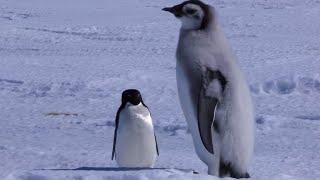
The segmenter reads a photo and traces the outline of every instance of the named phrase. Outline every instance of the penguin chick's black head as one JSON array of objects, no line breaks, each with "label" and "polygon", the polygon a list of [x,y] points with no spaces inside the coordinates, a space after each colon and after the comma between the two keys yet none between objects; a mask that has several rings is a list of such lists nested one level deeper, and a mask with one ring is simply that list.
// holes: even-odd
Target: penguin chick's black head
[{"label": "penguin chick's black head", "polygon": [[134,89],[128,89],[124,91],[123,90],[122,97],[122,104],[127,104],[125,103],[129,102],[133,105],[137,105],[141,103],[142,102],[142,98],[140,92],[138,90]]},{"label": "penguin chick's black head", "polygon": [[168,7],[161,9],[164,11],[170,12],[171,13],[176,17],[182,21],[182,28],[187,29],[205,29],[209,23],[210,17],[210,6],[204,3],[199,0],[189,0],[177,5],[176,5],[172,7]]}]

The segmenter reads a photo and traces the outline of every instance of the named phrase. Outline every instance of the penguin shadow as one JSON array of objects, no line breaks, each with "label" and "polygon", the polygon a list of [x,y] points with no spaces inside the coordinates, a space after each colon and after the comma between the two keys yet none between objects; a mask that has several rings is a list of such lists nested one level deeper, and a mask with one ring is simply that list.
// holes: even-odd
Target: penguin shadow
[{"label": "penguin shadow", "polygon": [[34,170],[46,171],[44,170],[51,171],[104,171],[108,172],[108,171],[112,172],[123,171],[143,171],[148,170],[146,171],[158,170],[162,170],[171,172],[175,170],[181,171],[186,173],[191,172],[194,174],[199,174],[199,173],[191,169],[187,169],[171,168],[142,168],[144,167],[139,168],[135,168],[117,167],[80,167],[78,168],[70,169],[66,168],[48,169],[36,169]]}]

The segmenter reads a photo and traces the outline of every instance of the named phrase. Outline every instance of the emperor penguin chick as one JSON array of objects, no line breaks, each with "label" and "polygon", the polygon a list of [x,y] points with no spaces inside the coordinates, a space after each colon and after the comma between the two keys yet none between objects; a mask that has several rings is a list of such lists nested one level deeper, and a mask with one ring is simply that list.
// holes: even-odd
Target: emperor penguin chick
[{"label": "emperor penguin chick", "polygon": [[122,92],[122,103],[118,110],[116,115],[114,136],[112,156],[112,161],[115,157],[117,163],[120,167],[135,168],[148,168],[153,167],[157,157],[159,154],[158,147],[153,125],[151,116],[148,107],[144,103],[142,99],[141,95],[139,91],[135,89],[129,89]]},{"label": "emperor penguin chick", "polygon": [[163,10],[171,13],[182,22],[176,56],[176,73],[178,92],[180,103],[188,125],[192,135],[195,148],[197,154],[202,161],[207,164],[209,174],[222,177],[229,176],[236,178],[249,178],[248,168],[253,151],[254,139],[254,120],[253,109],[249,89],[246,81],[222,31],[218,25],[216,12],[213,7],[198,0],[190,0],[171,7],[163,8]]}]

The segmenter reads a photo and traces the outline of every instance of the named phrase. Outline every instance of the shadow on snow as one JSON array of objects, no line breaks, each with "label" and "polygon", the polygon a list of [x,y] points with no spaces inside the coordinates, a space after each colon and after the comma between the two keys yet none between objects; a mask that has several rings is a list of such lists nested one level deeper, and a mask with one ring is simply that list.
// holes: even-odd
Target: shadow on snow
[{"label": "shadow on snow", "polygon": [[132,171],[149,170],[176,170],[184,172],[193,172],[193,174],[197,174],[199,173],[195,171],[190,169],[186,169],[170,168],[135,168],[117,167],[78,167],[80,168],[70,169],[65,168],[57,169],[34,169],[37,170],[43,170],[60,171]]}]

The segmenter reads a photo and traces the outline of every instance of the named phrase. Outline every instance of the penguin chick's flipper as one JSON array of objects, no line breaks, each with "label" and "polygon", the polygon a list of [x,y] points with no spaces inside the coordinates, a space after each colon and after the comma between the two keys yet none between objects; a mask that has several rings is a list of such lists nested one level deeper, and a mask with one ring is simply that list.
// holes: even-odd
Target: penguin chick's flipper
[{"label": "penguin chick's flipper", "polygon": [[198,117],[198,126],[201,139],[203,144],[209,153],[215,154],[214,153],[212,139],[212,132],[216,129],[212,129],[213,125],[214,125],[215,115],[219,102],[222,98],[222,94],[225,88],[226,80],[220,71],[214,71],[206,69],[202,78],[202,83],[198,98],[198,105],[197,109]]}]

